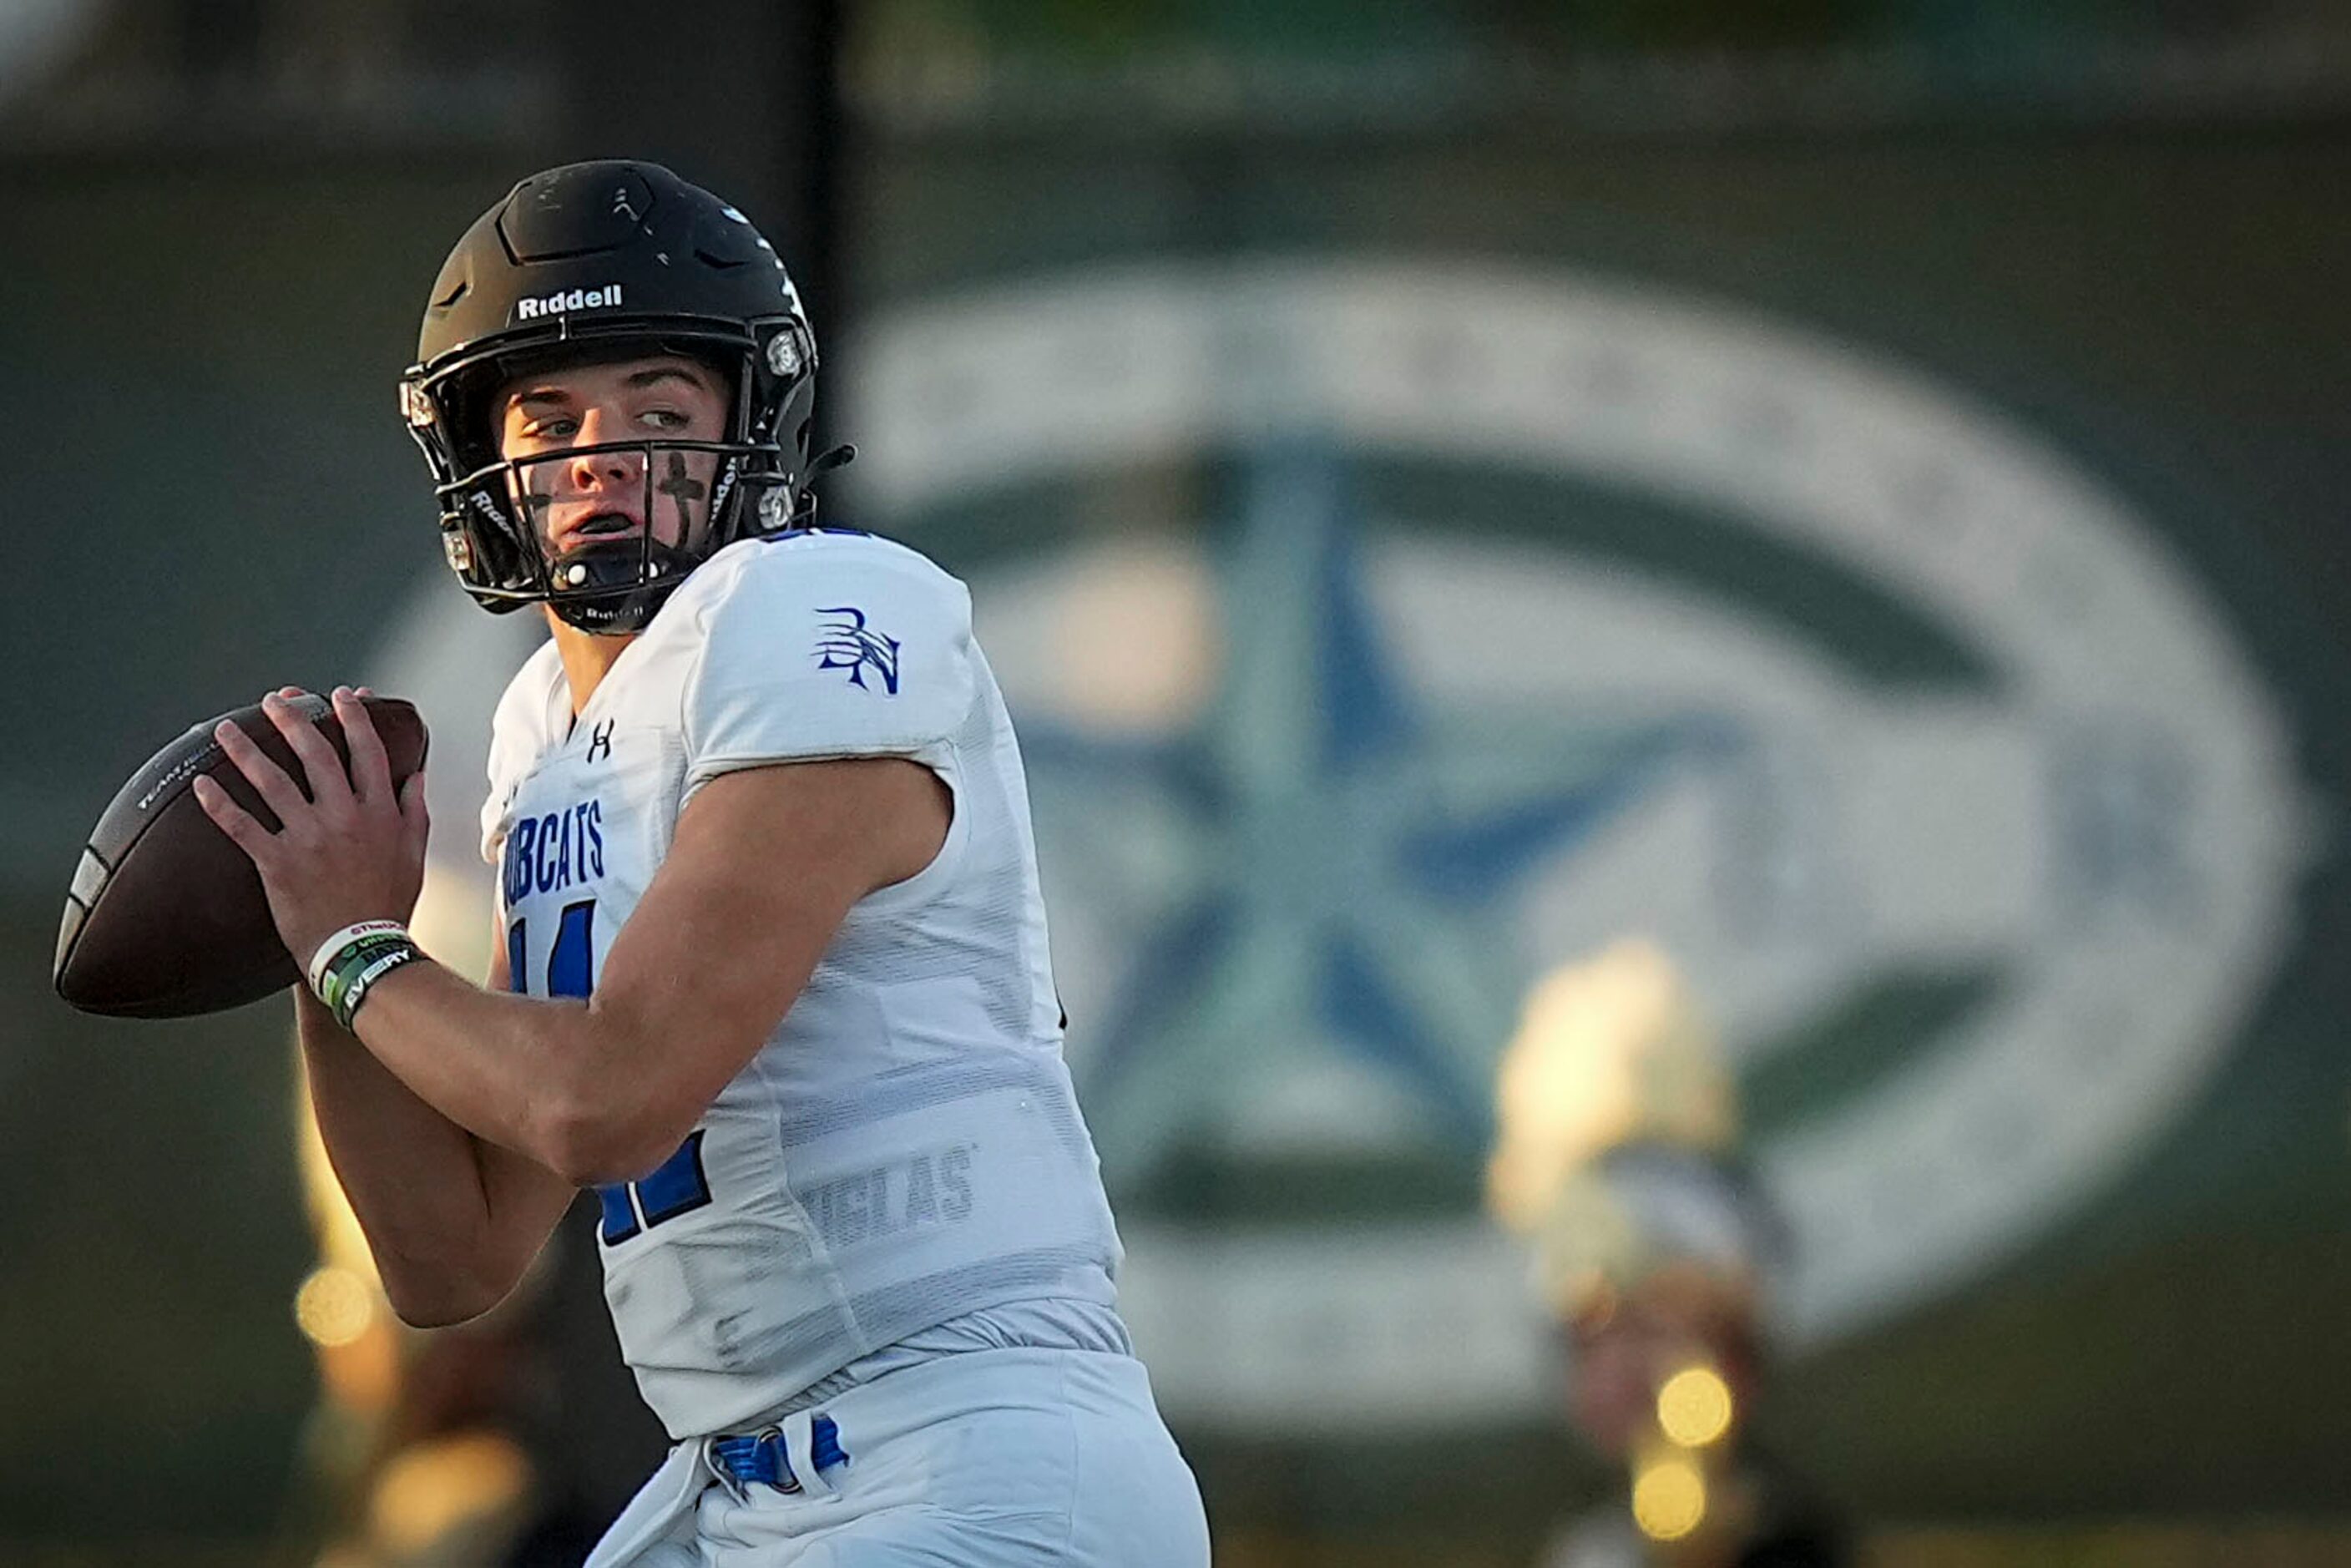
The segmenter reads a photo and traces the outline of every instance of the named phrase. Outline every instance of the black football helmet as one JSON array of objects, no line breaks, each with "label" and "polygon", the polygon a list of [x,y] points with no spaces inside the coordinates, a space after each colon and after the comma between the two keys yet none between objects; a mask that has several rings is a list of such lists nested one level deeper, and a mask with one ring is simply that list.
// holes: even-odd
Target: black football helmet
[{"label": "black football helmet", "polygon": [[[812,460],[810,449],[817,353],[798,292],[779,256],[739,211],[661,166],[630,160],[565,164],[526,178],[469,228],[443,267],[424,314],[416,362],[402,379],[401,411],[434,472],[445,557],[475,601],[496,613],[543,601],[569,623],[597,633],[639,631],[688,571],[733,539],[803,526],[814,506],[810,482],[848,451]],[[590,542],[554,559],[527,502],[526,460],[507,461],[498,444],[496,394],[514,379],[559,366],[657,353],[684,355],[712,368],[732,392],[726,441],[629,441],[571,448],[566,456],[619,449],[639,454],[648,491],[638,537]],[[651,489],[659,458],[677,471],[687,451],[714,465],[703,527],[674,547],[653,538]]]}]

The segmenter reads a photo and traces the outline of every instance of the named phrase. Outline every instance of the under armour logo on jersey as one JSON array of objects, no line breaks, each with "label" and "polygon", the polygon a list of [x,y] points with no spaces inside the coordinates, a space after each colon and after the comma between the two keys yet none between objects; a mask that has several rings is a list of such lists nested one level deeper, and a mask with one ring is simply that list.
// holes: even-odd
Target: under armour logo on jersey
[{"label": "under armour logo on jersey", "polygon": [[816,654],[820,669],[847,669],[850,684],[869,690],[863,673],[869,666],[880,676],[885,695],[896,695],[899,685],[899,641],[868,629],[864,612],[854,607],[819,608],[818,614],[842,619],[823,622]]},{"label": "under armour logo on jersey", "polygon": [[590,763],[609,758],[612,732],[616,720],[608,717],[591,728],[589,745],[586,751],[585,760]]}]

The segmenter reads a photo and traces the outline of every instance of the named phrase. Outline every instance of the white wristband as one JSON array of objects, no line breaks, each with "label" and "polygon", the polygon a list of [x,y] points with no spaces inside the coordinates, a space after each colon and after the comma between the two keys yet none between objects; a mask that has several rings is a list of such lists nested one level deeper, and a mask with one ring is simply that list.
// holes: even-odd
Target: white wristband
[{"label": "white wristband", "polygon": [[337,956],[353,942],[364,936],[385,935],[409,936],[405,928],[400,922],[386,920],[370,920],[350,925],[327,938],[310,959],[306,974],[310,989],[316,994],[320,991],[329,969]]}]

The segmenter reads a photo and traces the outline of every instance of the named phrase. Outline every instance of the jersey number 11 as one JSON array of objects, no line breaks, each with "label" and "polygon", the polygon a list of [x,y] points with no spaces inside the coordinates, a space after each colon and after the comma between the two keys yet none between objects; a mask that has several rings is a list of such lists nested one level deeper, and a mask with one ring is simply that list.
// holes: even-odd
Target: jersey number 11
[{"label": "jersey number 11", "polygon": [[[607,1247],[622,1243],[663,1223],[713,1201],[700,1155],[705,1131],[697,1128],[664,1164],[638,1180],[596,1187],[601,1208],[601,1239]],[[596,903],[591,899],[569,904],[560,911],[556,936],[548,956],[541,996],[586,998],[593,990],[593,928]],[[510,988],[529,994],[528,918],[517,915],[507,930]]]}]

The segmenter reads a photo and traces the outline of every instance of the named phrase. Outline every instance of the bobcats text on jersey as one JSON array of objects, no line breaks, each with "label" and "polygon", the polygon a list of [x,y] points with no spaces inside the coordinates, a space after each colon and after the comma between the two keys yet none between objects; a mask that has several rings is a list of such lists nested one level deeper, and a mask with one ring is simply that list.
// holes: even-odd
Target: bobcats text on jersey
[{"label": "bobcats text on jersey", "polygon": [[506,842],[501,883],[503,897],[510,906],[534,895],[559,891],[601,878],[605,869],[601,801],[592,799],[515,822]]}]

